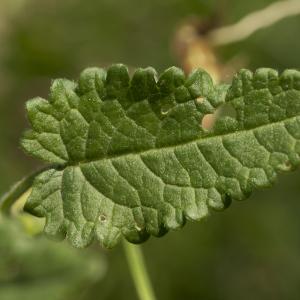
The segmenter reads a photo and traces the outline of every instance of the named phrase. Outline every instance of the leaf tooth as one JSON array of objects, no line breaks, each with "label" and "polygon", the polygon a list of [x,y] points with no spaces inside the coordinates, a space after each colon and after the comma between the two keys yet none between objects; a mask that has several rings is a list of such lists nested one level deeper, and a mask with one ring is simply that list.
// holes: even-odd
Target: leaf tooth
[{"label": "leaf tooth", "polygon": [[227,202],[225,199],[225,194],[224,196],[220,194],[218,190],[216,188],[212,188],[208,190],[208,196],[207,203],[209,207],[217,211],[220,211],[225,210],[223,209],[227,207]]},{"label": "leaf tooth", "polygon": [[[31,99],[26,102],[26,109],[28,114],[30,114],[32,112],[36,112],[37,107],[38,108],[43,109],[49,109],[49,104],[47,100],[43,98],[39,97],[34,97],[36,98]],[[30,117],[31,117],[31,115],[27,115]]]},{"label": "leaf tooth", "polygon": [[210,104],[216,109],[217,108],[221,105],[225,103],[226,96],[229,88],[230,86],[227,84],[220,84],[216,86],[215,87],[215,92],[213,95],[213,97],[210,97],[209,100]]},{"label": "leaf tooth", "polygon": [[168,230],[175,230],[182,227],[185,223],[185,217],[184,217],[182,212],[181,209],[177,209],[175,208],[169,204],[168,204],[166,208],[164,209],[163,214],[163,221],[164,225],[167,229]]},{"label": "leaf tooth", "polygon": [[[254,89],[258,90],[261,89],[265,89],[265,88],[269,89],[270,87],[274,89],[274,88],[278,87],[278,73],[276,70],[268,68],[260,68],[256,70],[253,76],[253,85]],[[273,92],[272,95],[274,92],[273,90]]]},{"label": "leaf tooth", "polygon": [[[54,217],[50,215],[46,217],[46,219],[44,228],[44,232],[46,236],[57,241],[61,241],[65,240],[67,233],[67,231],[65,223],[68,223],[65,221],[60,222],[55,220],[55,215]],[[33,214],[33,215],[37,215],[36,213],[36,209],[35,211]]]},{"label": "leaf tooth", "polygon": [[38,97],[36,97],[26,102],[26,109],[29,121],[34,130],[40,132],[44,131],[48,132],[57,133],[59,132],[59,123],[51,114],[51,107],[48,101],[42,98]]},{"label": "leaf tooth", "polygon": [[97,92],[100,98],[103,97],[104,93],[104,83],[106,79],[106,72],[104,69],[100,68],[91,67],[86,69],[80,74],[78,90],[80,94],[86,94],[90,92],[95,91]]},{"label": "leaf tooth", "polygon": [[213,91],[214,91],[214,87],[212,79],[208,73],[202,69],[198,69],[194,70],[188,77],[185,83],[185,85],[188,89],[190,93],[193,98],[204,97],[209,97],[211,96]]},{"label": "leaf tooth", "polygon": [[145,242],[150,237],[149,233],[147,233],[146,229],[137,225],[133,227],[128,227],[124,226],[121,231],[122,234],[126,239],[128,241],[136,244]]},{"label": "leaf tooth", "polygon": [[[182,190],[182,203],[184,215],[188,220],[198,221],[208,216],[209,212],[207,202],[208,193],[207,190],[208,189],[198,188],[193,191],[191,188],[187,188]],[[184,225],[185,220],[183,220],[184,222],[182,225]]]},{"label": "leaf tooth", "polygon": [[289,90],[293,89],[300,90],[300,72],[296,70],[290,69],[286,70],[281,74],[279,81],[280,79],[280,84],[283,90]]},{"label": "leaf tooth", "polygon": [[169,94],[174,92],[176,88],[177,88],[184,85],[185,79],[185,75],[183,71],[179,68],[178,68],[174,66],[167,69],[160,75],[158,83],[158,86],[163,94]]},{"label": "leaf tooth", "polygon": [[121,237],[121,233],[119,228],[109,225],[103,225],[97,224],[95,230],[97,238],[101,244],[104,248],[110,249],[117,245]]},{"label": "leaf tooth", "polygon": [[235,75],[234,75],[232,83],[228,91],[226,98],[226,102],[228,102],[236,98],[242,97],[245,93],[250,91],[253,90],[252,83],[253,73],[250,71],[246,69],[242,69]]},{"label": "leaf tooth", "polygon": [[127,91],[128,88],[130,83],[130,79],[128,71],[128,69],[125,65],[121,64],[114,64],[107,70],[106,85],[106,90],[107,96],[109,99],[113,99],[117,98],[121,95],[124,90]]},{"label": "leaf tooth", "polygon": [[150,236],[150,235],[147,231],[145,226],[145,222],[141,206],[138,206],[131,209],[132,218],[132,220],[130,216],[128,219],[130,219],[129,224],[131,225],[126,226],[122,226],[121,230],[122,234],[129,242],[136,243],[141,243],[147,240]]},{"label": "leaf tooth", "polygon": [[186,102],[190,100],[190,94],[187,88],[183,86],[179,86],[179,87],[175,89],[174,93],[176,101],[176,102],[181,103]]},{"label": "leaf tooth", "polygon": [[164,235],[168,232],[167,228],[164,225],[161,218],[161,213],[163,212],[160,212],[156,209],[151,207],[147,207],[143,206],[142,210],[145,220],[146,227],[146,231],[151,235],[155,236],[156,237],[160,237]]},{"label": "leaf tooth", "polygon": [[[45,149],[38,140],[39,134],[32,130],[27,130],[23,135],[23,136],[20,143],[22,148],[27,154],[35,157],[47,162],[62,164],[66,163],[68,159],[66,152],[64,152],[64,148],[63,143],[60,144],[61,148],[59,149],[61,154],[57,155],[53,150],[49,149]],[[59,147],[53,143],[55,150],[58,150]]]},{"label": "leaf tooth", "polygon": [[52,84],[50,90],[50,97],[49,101],[50,103],[53,107],[56,118],[61,119],[63,118],[65,113],[71,109],[73,108],[77,108],[79,103],[80,98],[79,97],[76,93],[76,89],[77,85],[74,81],[72,81],[65,79],[57,79],[52,82]]},{"label": "leaf tooth", "polygon": [[69,222],[67,227],[66,234],[66,238],[70,243],[73,246],[77,248],[85,248],[90,245],[93,241],[94,237],[94,224],[90,222],[85,223],[84,227],[77,229],[74,223],[75,222]]},{"label": "leaf tooth", "polygon": [[149,67],[147,68],[138,68],[135,72],[133,76],[131,81],[131,85],[130,89],[133,100],[138,101],[145,100],[143,99],[148,99],[152,95],[157,93],[158,91],[156,83],[156,76],[157,76],[156,72],[154,68]]}]

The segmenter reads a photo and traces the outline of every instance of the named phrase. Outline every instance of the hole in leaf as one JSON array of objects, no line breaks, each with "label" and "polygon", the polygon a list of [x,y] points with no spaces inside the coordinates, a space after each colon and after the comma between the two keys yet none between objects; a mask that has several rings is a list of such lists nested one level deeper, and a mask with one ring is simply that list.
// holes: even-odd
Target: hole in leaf
[{"label": "hole in leaf", "polygon": [[227,103],[216,109],[216,111],[212,114],[208,114],[203,117],[202,122],[201,124],[203,129],[210,131],[214,126],[217,120],[219,119],[228,117],[234,119],[236,118],[236,111],[233,107],[232,105]]},{"label": "hole in leaf", "polygon": [[212,114],[208,114],[203,117],[201,125],[203,129],[207,130],[211,130],[212,129],[215,122],[216,114],[216,113]]},{"label": "hole in leaf", "polygon": [[214,131],[220,134],[223,133],[227,133],[236,131],[239,127],[239,122],[236,117],[236,112],[234,108],[229,104],[225,104],[224,106],[220,108],[219,114],[220,116],[216,121],[214,129]]},{"label": "hole in leaf", "polygon": [[218,109],[219,111],[219,116],[224,117],[230,117],[235,119],[237,115],[236,111],[232,105],[228,103],[227,103],[223,105]]},{"label": "hole in leaf", "polygon": [[107,218],[106,215],[101,214],[99,217],[99,221],[102,222],[106,222]]}]

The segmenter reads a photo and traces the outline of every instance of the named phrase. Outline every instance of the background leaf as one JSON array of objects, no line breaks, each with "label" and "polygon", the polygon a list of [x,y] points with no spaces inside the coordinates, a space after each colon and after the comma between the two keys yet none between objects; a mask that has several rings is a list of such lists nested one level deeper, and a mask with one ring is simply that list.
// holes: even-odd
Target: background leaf
[{"label": "background leaf", "polygon": [[[79,252],[63,244],[58,244],[48,240],[43,237],[33,237],[29,235],[18,221],[5,218],[1,215],[0,222],[0,252],[2,258],[0,264],[0,298],[4,300],[27,299],[34,299],[40,298],[52,300],[80,299],[81,296],[91,283],[103,277],[106,267],[106,263],[103,256],[92,252]],[[82,290],[85,285],[87,287]]]}]

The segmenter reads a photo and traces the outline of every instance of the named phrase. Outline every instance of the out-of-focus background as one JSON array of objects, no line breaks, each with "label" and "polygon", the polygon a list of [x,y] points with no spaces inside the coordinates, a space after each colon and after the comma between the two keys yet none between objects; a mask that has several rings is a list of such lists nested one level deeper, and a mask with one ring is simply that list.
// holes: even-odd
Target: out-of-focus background
[{"label": "out-of-focus background", "polygon": [[[87,66],[105,67],[113,63],[121,62],[127,64],[130,68],[152,66],[161,71],[172,65],[180,66],[187,71],[200,64],[216,75],[216,79],[229,81],[234,70],[241,68],[271,67],[280,70],[300,67],[300,15],[287,18],[240,41],[213,48],[206,44],[204,35],[214,28],[236,22],[247,14],[271,4],[273,0],[253,0],[249,1],[233,0],[130,0],[0,0],[0,193],[4,192],[11,184],[38,166],[38,162],[24,155],[18,145],[18,141],[27,123],[24,110],[25,101],[36,96],[47,97],[51,80],[58,77],[77,78],[80,71]],[[254,193],[249,200],[233,204],[229,209],[222,213],[217,213],[203,223],[188,223],[183,230],[170,233],[161,239],[151,238],[143,247],[154,288],[158,298],[166,300],[199,299],[216,300],[247,299],[300,299],[300,172],[282,176],[274,189]],[[89,249],[76,251],[65,244],[49,241],[42,237],[32,238],[24,228],[24,222],[13,223],[6,219],[0,221],[0,300],[36,299],[55,300],[116,299],[121,300],[137,298],[121,246],[111,251],[105,251],[96,245]]]}]

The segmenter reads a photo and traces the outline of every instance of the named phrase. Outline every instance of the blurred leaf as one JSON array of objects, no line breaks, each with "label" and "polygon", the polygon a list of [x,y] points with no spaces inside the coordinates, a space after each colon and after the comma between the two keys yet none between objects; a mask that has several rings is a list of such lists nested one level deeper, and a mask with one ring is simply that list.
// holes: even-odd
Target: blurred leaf
[{"label": "blurred leaf", "polygon": [[32,299],[57,300],[78,299],[82,295],[89,285],[103,277],[106,267],[104,259],[101,255],[91,252],[79,252],[63,244],[58,244],[48,240],[43,237],[34,237],[27,234],[22,226],[16,221],[0,216],[0,253],[1,257],[0,266],[0,300],[7,300]]}]

